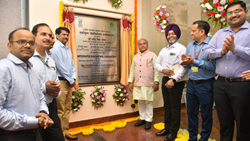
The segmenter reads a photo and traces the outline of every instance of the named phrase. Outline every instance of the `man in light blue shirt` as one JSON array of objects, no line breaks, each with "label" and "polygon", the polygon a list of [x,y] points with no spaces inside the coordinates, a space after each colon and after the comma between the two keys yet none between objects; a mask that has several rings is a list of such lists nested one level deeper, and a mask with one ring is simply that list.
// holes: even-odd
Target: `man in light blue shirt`
[{"label": "man in light blue shirt", "polygon": [[211,131],[213,122],[212,117],[213,95],[213,84],[215,80],[215,60],[206,59],[204,55],[204,51],[208,44],[210,39],[207,35],[210,29],[209,24],[205,21],[200,20],[194,22],[192,26],[191,34],[194,41],[193,41],[188,44],[186,54],[182,54],[182,60],[181,65],[186,65],[185,68],[188,69],[188,77],[189,79],[187,85],[187,93],[186,97],[187,101],[188,126],[189,134],[189,141],[197,141],[198,130],[199,120],[198,116],[199,112],[199,107],[200,107],[202,119],[202,128],[201,137],[198,141],[208,141]]},{"label": "man in light blue shirt", "polygon": [[74,136],[73,136],[68,133],[69,125],[69,116],[71,108],[72,96],[72,89],[75,85],[76,75],[76,68],[74,64],[74,62],[71,51],[66,44],[68,41],[69,34],[70,32],[68,28],[62,27],[60,27],[56,29],[56,37],[58,41],[56,42],[51,50],[51,52],[56,64],[57,72],[61,85],[61,94],[59,98],[57,99],[58,115],[61,121],[61,125],[63,133],[66,138],[70,140],[75,139],[78,137]]},{"label": "man in light blue shirt", "polygon": [[54,124],[45,130],[41,128],[39,128],[42,135],[43,141],[65,141],[62,131],[57,111],[57,103],[56,98],[60,96],[60,83],[58,79],[57,72],[54,60],[47,54],[45,50],[49,48],[51,45],[51,40],[52,34],[51,30],[48,25],[44,23],[40,23],[40,24],[35,25],[32,30],[32,32],[35,37],[36,47],[34,55],[30,58],[30,62],[33,63],[34,70],[35,70],[39,77],[42,83],[42,90],[46,100],[49,110],[49,116],[54,122]]},{"label": "man in light blue shirt", "polygon": [[53,124],[53,121],[49,118],[48,114],[48,110],[44,96],[41,90],[41,83],[35,71],[33,70],[31,62],[29,62],[29,58],[33,56],[34,50],[34,37],[31,32],[27,29],[22,28],[12,31],[9,35],[9,42],[7,45],[10,52],[7,57],[7,58],[0,61],[0,120],[0,140],[3,141],[35,141],[36,136],[34,133],[35,129],[39,126],[43,127],[45,129]]}]

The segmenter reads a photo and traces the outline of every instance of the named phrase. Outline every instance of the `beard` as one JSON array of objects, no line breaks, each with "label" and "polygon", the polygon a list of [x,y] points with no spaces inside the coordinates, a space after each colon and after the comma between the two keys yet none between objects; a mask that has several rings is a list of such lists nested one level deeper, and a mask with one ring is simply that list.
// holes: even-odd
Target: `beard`
[{"label": "beard", "polygon": [[[171,37],[167,39],[167,40],[169,44],[173,44],[177,42],[178,39],[174,37]],[[170,39],[173,39],[171,42]]]}]

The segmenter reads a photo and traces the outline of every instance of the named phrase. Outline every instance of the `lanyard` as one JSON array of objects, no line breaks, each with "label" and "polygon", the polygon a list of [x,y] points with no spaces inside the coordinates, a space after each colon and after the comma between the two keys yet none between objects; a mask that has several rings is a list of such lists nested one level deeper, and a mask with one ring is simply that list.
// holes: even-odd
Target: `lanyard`
[{"label": "lanyard", "polygon": [[196,45],[198,44],[195,44],[194,53],[194,57],[196,61],[198,57],[200,53],[200,52],[206,43],[204,43],[202,47],[200,49],[197,55],[196,54]]},{"label": "lanyard", "polygon": [[45,62],[42,57],[38,55],[37,57],[41,60],[43,64],[47,66],[49,68],[50,68],[47,61]]}]

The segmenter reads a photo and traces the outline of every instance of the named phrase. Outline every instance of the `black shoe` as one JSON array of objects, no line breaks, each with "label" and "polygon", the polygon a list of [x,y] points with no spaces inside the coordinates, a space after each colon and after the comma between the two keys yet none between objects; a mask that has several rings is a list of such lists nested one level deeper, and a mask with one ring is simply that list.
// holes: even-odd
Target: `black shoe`
[{"label": "black shoe", "polygon": [[168,130],[164,129],[162,131],[155,133],[157,137],[158,136],[165,136],[170,132]]},{"label": "black shoe", "polygon": [[146,121],[145,120],[141,120],[134,125],[135,127],[140,126],[146,123]]},{"label": "black shoe", "polygon": [[178,134],[174,134],[170,133],[171,134],[168,134],[166,138],[165,137],[164,141],[171,141],[176,139],[177,135]]},{"label": "black shoe", "polygon": [[146,131],[147,130],[151,129],[151,122],[147,122],[146,120],[145,127]]}]

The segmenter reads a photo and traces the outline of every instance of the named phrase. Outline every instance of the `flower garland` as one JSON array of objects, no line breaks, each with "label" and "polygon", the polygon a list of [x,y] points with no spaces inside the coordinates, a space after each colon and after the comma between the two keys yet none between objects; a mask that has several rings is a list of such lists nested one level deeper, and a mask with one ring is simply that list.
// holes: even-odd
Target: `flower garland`
[{"label": "flower garland", "polygon": [[63,1],[60,1],[59,4],[59,27],[63,27],[63,22],[62,24],[63,20]]},{"label": "flower garland", "polygon": [[108,2],[111,2],[112,7],[115,7],[115,9],[119,9],[122,5],[123,7],[122,2],[123,4],[122,0],[108,0]]},{"label": "flower garland", "polygon": [[92,99],[92,105],[93,105],[95,109],[97,109],[103,106],[103,105],[106,101],[106,91],[108,90],[104,90],[104,87],[98,86],[94,86],[95,89],[94,89],[90,95],[90,96]]},{"label": "flower garland", "polygon": [[82,1],[83,1],[84,5],[86,1],[87,2],[89,1],[87,0],[74,0],[73,2],[79,3],[77,2]]},{"label": "flower garland", "polygon": [[[131,44],[132,42],[131,47],[132,49],[131,50],[132,56],[131,57],[132,59],[130,60],[133,60],[135,50],[135,46],[134,33],[135,33],[134,28],[134,22],[132,22],[131,29],[132,30],[131,33]],[[134,15],[135,14],[131,13],[131,20],[134,21]]]},{"label": "flower garland", "polygon": [[128,96],[129,96],[127,92],[127,87],[124,87],[126,86],[119,84],[121,85],[115,85],[115,93],[112,95],[114,100],[117,102],[117,105],[124,106],[125,101],[129,100]]},{"label": "flower garland", "polygon": [[201,2],[200,4],[203,9],[204,7],[203,13],[207,13],[208,21],[212,20],[210,21],[213,23],[213,27],[216,27],[218,25],[221,27],[219,28],[223,28],[227,26],[226,16],[226,12],[225,10],[229,3],[230,4],[231,2],[238,1],[240,0],[203,0],[202,4]]},{"label": "flower garland", "polygon": [[95,128],[96,130],[101,129],[106,132],[111,132],[115,130],[116,129],[120,128],[124,128],[127,124],[127,123],[139,120],[141,118],[139,117],[132,117],[134,118],[130,118],[118,120],[110,122],[100,123],[102,124],[96,124],[82,127],[72,128],[74,129],[69,129],[69,133],[72,135],[76,135],[82,133],[84,135],[89,135],[93,133]]},{"label": "flower garland", "polygon": [[137,0],[135,0],[134,3],[135,6],[134,6],[135,20],[134,18],[135,23],[134,27],[135,25],[135,35],[134,39],[135,43],[134,41],[135,45],[135,53],[136,55],[138,51],[137,48]]},{"label": "flower garland", "polygon": [[[189,139],[189,134],[188,130],[184,129],[179,129],[178,133],[177,134],[177,139],[176,137],[175,141],[188,141]],[[160,131],[164,129],[165,128],[164,123],[158,123],[154,124],[154,127],[155,129]],[[210,139],[209,137],[208,141],[217,141],[214,139]],[[199,135],[201,134],[198,134],[198,138],[199,140],[201,136]]]},{"label": "flower garland", "polygon": [[71,108],[73,113],[78,111],[83,104],[82,99],[86,99],[82,96],[87,94],[84,92],[83,93],[81,88],[79,89],[75,92],[72,93],[72,99]]},{"label": "flower garland", "polygon": [[161,6],[162,5],[158,6],[154,12],[153,20],[155,25],[157,26],[155,27],[159,30],[157,31],[165,32],[165,30],[168,24],[169,24],[171,19],[170,16],[168,12],[169,11],[167,7],[165,5]]}]

